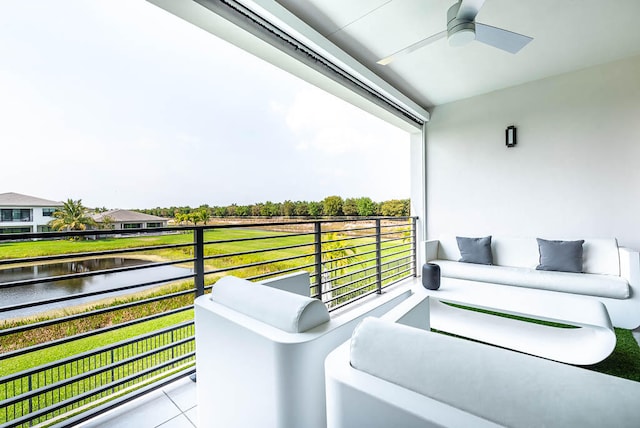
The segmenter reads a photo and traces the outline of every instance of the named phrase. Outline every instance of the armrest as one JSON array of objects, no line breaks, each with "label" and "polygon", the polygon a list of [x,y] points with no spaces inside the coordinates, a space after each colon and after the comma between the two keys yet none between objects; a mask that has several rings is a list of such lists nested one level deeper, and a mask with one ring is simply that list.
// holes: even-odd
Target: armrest
[{"label": "armrest", "polygon": [[305,271],[299,271],[289,274],[279,276],[260,281],[260,284],[286,291],[296,294],[308,297],[310,296],[310,282],[309,273]]},{"label": "armrest", "polygon": [[619,247],[620,265],[620,276],[626,279],[632,289],[632,295],[636,295],[640,293],[640,253],[632,249],[623,247]]},{"label": "armrest", "polygon": [[418,328],[423,330],[430,331],[430,305],[429,296],[421,292],[413,294],[388,312],[379,318],[396,323]]},{"label": "armrest", "polygon": [[431,260],[436,260],[438,257],[439,240],[428,240],[424,241],[425,247],[425,259],[427,262]]}]

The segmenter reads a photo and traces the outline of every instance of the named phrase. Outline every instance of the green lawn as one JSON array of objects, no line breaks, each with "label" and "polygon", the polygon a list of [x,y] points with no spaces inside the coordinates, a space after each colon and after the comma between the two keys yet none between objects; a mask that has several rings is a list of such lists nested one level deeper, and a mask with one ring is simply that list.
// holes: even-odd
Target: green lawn
[{"label": "green lawn", "polygon": [[631,331],[623,329],[615,328],[616,338],[617,339],[616,346],[612,354],[607,358],[601,362],[591,366],[587,366],[586,368],[600,372],[640,382],[640,348]]}]

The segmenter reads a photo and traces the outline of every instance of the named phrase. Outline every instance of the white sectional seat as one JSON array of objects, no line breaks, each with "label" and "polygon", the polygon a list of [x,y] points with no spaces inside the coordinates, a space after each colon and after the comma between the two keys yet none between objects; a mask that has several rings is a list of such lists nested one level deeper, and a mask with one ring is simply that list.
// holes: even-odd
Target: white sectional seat
[{"label": "white sectional seat", "polygon": [[628,298],[630,294],[629,282],[620,276],[596,274],[588,274],[561,272],[541,271],[530,268],[463,263],[447,260],[437,260],[432,262],[440,264],[442,275],[447,277],[485,282],[491,282],[499,284],[556,291],[568,293],[622,299]]},{"label": "white sectional seat", "polygon": [[455,235],[425,242],[427,261],[439,265],[442,277],[468,280],[505,286],[522,287],[584,296],[602,301],[607,308],[614,326],[632,329],[640,327],[640,265],[638,252],[619,247],[616,239],[584,239],[582,263],[582,273],[536,270],[540,260],[537,238],[514,238],[493,236],[491,240],[491,251],[494,263],[490,265],[458,262],[461,256]]},{"label": "white sectional seat", "polygon": [[640,383],[635,382],[499,348],[447,336],[391,322],[384,319],[367,318],[355,330],[351,341],[329,354],[325,363],[326,371],[328,428],[401,426],[406,427],[537,427],[637,427],[640,420]]}]

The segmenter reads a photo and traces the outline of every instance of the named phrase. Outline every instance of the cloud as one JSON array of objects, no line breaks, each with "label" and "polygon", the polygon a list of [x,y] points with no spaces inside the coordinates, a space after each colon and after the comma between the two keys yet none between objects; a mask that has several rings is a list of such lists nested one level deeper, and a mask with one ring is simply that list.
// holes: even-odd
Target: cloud
[{"label": "cloud", "polygon": [[295,148],[299,150],[309,150],[324,153],[329,155],[362,154],[386,148],[392,143],[399,143],[408,142],[409,137],[407,133],[334,96],[315,87],[311,87],[297,92],[291,104],[287,106],[278,105],[276,111],[284,115],[286,123],[290,130],[296,137]]},{"label": "cloud", "polygon": [[289,199],[317,200],[331,194],[369,196],[375,199],[408,195],[408,134],[339,99],[272,66],[149,3],[138,0],[91,2],[70,0],[66,2],[40,1],[37,14],[22,2],[5,2],[0,5],[0,139],[3,143],[0,191],[13,191],[51,199],[82,198],[87,205],[127,208],[179,205],[215,205]]}]

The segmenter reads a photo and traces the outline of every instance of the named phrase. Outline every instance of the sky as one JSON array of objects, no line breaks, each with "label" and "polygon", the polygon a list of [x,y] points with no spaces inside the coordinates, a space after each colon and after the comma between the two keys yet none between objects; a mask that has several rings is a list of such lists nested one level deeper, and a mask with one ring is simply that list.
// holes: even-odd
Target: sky
[{"label": "sky", "polygon": [[3,0],[0,4],[0,193],[15,192],[52,200],[81,199],[87,207],[128,208],[243,204],[290,200],[320,200],[329,195],[348,197],[368,196],[377,201],[409,197],[409,134],[335,97],[142,0]]}]

